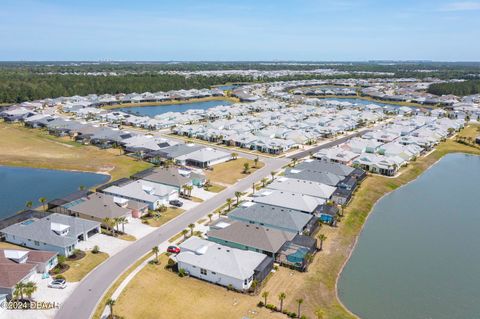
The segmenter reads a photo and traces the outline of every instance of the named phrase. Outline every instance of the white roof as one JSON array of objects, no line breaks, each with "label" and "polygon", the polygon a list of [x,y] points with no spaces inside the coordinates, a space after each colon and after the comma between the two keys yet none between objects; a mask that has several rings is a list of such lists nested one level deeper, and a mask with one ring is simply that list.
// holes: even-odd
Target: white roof
[{"label": "white roof", "polygon": [[4,250],[4,252],[5,258],[10,259],[18,260],[23,258],[24,256],[28,255],[28,250]]},{"label": "white roof", "polygon": [[176,257],[178,262],[196,266],[214,272],[242,280],[249,278],[253,275],[256,268],[267,256],[260,253],[232,248],[212,242],[193,236],[180,245],[181,251]]}]

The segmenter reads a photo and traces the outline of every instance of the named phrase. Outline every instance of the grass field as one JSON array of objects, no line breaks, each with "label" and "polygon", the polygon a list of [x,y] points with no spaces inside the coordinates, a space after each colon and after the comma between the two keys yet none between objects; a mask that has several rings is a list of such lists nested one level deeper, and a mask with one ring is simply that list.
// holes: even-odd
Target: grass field
[{"label": "grass field", "polygon": [[79,260],[71,261],[67,259],[65,263],[69,265],[70,267],[66,272],[62,274],[68,282],[78,282],[92,270],[110,256],[106,253],[101,252],[94,254],[91,252],[86,252],[85,257]]},{"label": "grass field", "polygon": [[244,164],[247,163],[250,165],[250,173],[251,173],[265,165],[260,160],[257,164],[257,168],[254,168],[254,162],[255,161],[243,158],[238,158],[238,159],[225,162],[213,166],[213,171],[206,171],[206,176],[212,184],[228,185],[235,184],[239,180],[247,176],[248,175],[243,172],[244,168]]},{"label": "grass field", "polygon": [[45,131],[37,129],[30,129],[18,124],[8,124],[0,121],[0,160],[0,165],[20,166],[29,167],[54,169],[73,170],[107,173],[111,175],[112,179],[117,179],[123,177],[127,177],[137,172],[152,166],[148,163],[142,162],[123,155],[119,155],[118,150],[101,150],[93,146],[85,146],[77,143],[66,138],[58,138],[50,135]]},{"label": "grass field", "polygon": [[161,213],[161,216],[158,218],[142,218],[142,220],[146,220],[150,226],[155,227],[159,227],[167,222],[183,213],[185,210],[175,207],[168,207],[166,211]]},{"label": "grass field", "polygon": [[167,105],[184,104],[200,102],[204,102],[218,100],[225,100],[234,103],[238,103],[239,99],[232,97],[222,96],[217,97],[210,97],[190,99],[181,101],[176,101],[178,100],[173,101],[153,102],[131,103],[127,103],[115,105],[110,105],[102,107],[105,109],[112,109],[128,107],[151,106],[156,105],[154,106]]},{"label": "grass field", "polygon": [[[315,258],[307,273],[302,273],[281,268],[269,279],[262,291],[269,291],[269,303],[278,304],[278,293],[285,292],[287,296],[283,307],[292,311],[297,311],[296,299],[303,298],[302,313],[310,318],[317,318],[316,311],[321,310],[323,319],[332,319],[355,318],[337,299],[336,284],[339,273],[353,248],[357,237],[365,222],[373,206],[381,197],[414,179],[445,155],[449,153],[462,152],[480,155],[480,148],[461,144],[450,138],[438,146],[436,150],[403,168],[400,175],[395,178],[384,177],[376,175],[368,177],[358,189],[351,203],[345,210],[345,216],[337,228],[323,226],[319,232],[327,236],[323,249]],[[254,306],[262,298],[229,292],[224,288],[191,278],[181,278],[159,267],[148,265],[131,282],[118,300],[117,307],[118,314],[127,318],[154,318],[161,314],[166,317],[187,318],[240,318],[244,316],[252,318],[287,318]],[[479,133],[478,126],[469,126],[458,135],[475,138]],[[130,303],[140,294],[145,297],[137,304]],[[190,303],[185,300],[196,300]]]},{"label": "grass field", "polygon": [[0,249],[6,249],[23,250],[27,250],[28,248],[20,246],[6,242],[0,242]]},{"label": "grass field", "polygon": [[128,318],[197,318],[240,318],[244,317],[255,318],[285,318],[285,315],[274,314],[265,309],[260,309],[255,306],[259,298],[227,291],[226,288],[209,284],[193,278],[181,278],[176,274],[163,269],[167,262],[167,256],[161,255],[161,265],[146,265],[129,284],[118,299],[114,310],[116,315]]}]

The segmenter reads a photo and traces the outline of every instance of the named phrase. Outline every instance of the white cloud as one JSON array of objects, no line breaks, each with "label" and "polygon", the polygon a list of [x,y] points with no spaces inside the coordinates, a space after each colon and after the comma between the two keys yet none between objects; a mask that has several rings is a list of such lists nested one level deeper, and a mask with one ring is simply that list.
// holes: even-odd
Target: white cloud
[{"label": "white cloud", "polygon": [[445,5],[440,8],[440,11],[454,12],[455,11],[471,11],[480,10],[480,2],[469,1],[465,1],[463,2],[452,2]]}]

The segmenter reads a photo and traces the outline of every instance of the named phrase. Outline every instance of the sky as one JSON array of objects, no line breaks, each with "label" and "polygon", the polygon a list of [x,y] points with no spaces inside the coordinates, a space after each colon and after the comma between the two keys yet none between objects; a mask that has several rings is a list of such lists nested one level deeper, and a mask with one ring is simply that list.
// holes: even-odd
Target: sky
[{"label": "sky", "polygon": [[192,0],[83,0],[79,1],[57,0],[0,0],[0,60],[59,61],[69,60],[172,61],[271,61],[275,60],[316,61],[416,60],[455,61],[480,61],[480,1],[434,0],[249,0],[236,1]]}]

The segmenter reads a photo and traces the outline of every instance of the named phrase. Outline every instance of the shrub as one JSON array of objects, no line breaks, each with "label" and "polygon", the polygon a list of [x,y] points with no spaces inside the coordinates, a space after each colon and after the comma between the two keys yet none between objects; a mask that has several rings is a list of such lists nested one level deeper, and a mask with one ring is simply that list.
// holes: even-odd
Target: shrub
[{"label": "shrub", "polygon": [[260,308],[264,307],[264,302],[263,301],[259,301],[257,305],[257,307],[261,307]]},{"label": "shrub", "polygon": [[95,254],[99,253],[100,251],[100,249],[98,245],[95,245],[92,250],[92,253]]},{"label": "shrub", "polygon": [[270,310],[277,311],[277,307],[275,305],[271,304],[267,304],[265,307]]},{"label": "shrub", "polygon": [[65,280],[66,278],[62,275],[57,275],[53,278],[57,279],[61,279]]},{"label": "shrub", "polygon": [[186,269],[180,268],[178,272],[179,277],[185,277],[187,274],[185,270]]},{"label": "shrub", "polygon": [[288,316],[291,318],[296,318],[297,316],[298,315],[294,312],[290,312],[289,314],[288,312]]}]

